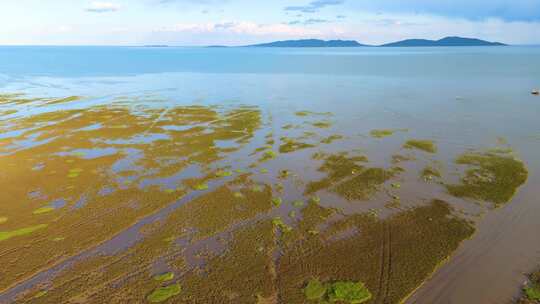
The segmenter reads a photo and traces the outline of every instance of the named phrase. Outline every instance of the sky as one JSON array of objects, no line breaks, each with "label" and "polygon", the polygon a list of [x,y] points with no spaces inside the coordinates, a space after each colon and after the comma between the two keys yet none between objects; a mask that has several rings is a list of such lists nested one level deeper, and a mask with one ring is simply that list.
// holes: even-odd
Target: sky
[{"label": "sky", "polygon": [[368,44],[378,44],[411,38],[439,39],[446,36],[472,37],[512,44],[540,44],[540,0],[287,0],[104,0],[100,1],[84,0],[0,0],[0,45],[141,45],[160,44],[186,46],[215,45],[244,45],[279,40],[313,38],[326,39],[349,39]]}]

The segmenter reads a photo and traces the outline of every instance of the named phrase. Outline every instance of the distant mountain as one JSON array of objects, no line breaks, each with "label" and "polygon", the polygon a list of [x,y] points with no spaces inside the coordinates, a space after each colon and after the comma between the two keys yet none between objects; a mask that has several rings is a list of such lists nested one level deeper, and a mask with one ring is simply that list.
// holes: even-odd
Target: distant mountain
[{"label": "distant mountain", "polygon": [[246,46],[249,47],[356,47],[367,46],[361,44],[356,41],[348,40],[330,40],[328,41],[316,39],[305,39],[301,40],[295,40],[279,41],[268,43],[258,44]]},{"label": "distant mountain", "polygon": [[504,46],[505,44],[497,42],[490,42],[478,39],[457,37],[448,37],[438,40],[414,39],[409,39],[397,42],[380,45],[383,47],[434,47],[467,46]]}]

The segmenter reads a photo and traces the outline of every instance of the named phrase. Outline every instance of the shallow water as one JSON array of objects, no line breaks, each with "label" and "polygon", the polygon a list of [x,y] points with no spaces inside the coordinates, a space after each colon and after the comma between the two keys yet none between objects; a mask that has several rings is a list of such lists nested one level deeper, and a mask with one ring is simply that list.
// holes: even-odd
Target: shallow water
[{"label": "shallow water", "polygon": [[[154,290],[172,283],[152,281],[156,274],[172,271],[183,290],[171,300],[182,303],[303,303],[303,287],[315,276],[324,282],[363,281],[373,294],[372,303],[397,303],[418,288],[437,269],[433,277],[408,300],[412,303],[508,303],[519,294],[524,275],[540,263],[540,245],[535,239],[540,211],[537,201],[540,136],[538,118],[540,99],[529,92],[540,85],[540,47],[369,49],[243,49],[70,47],[1,47],[0,52],[0,174],[0,233],[0,260],[4,269],[0,275],[0,302],[121,302],[127,299],[140,302]],[[518,167],[521,161],[528,172],[527,182],[518,184],[514,198],[497,206],[490,201],[506,184],[499,180],[518,180],[517,169],[498,179],[496,173],[481,171],[467,177],[467,171],[479,167],[456,164],[455,159],[468,153],[492,153]],[[458,197],[451,195],[447,186],[483,182],[487,193]],[[409,140],[433,141],[434,150],[407,146]],[[420,175],[426,166],[441,172],[441,177]],[[396,155],[404,156],[402,162],[392,162]]]}]

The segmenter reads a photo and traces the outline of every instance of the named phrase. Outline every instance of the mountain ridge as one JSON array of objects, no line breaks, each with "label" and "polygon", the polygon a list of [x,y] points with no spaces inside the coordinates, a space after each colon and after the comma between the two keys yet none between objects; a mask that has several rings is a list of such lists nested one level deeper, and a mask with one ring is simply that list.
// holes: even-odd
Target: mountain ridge
[{"label": "mountain ridge", "polygon": [[332,40],[310,39],[288,40],[277,41],[266,43],[256,44],[244,46],[245,47],[281,47],[285,48],[290,47],[437,47],[472,46],[505,46],[507,45],[499,42],[492,42],[474,38],[467,38],[455,36],[450,36],[438,40],[420,39],[409,39],[378,45],[369,45],[360,43],[354,40]]}]

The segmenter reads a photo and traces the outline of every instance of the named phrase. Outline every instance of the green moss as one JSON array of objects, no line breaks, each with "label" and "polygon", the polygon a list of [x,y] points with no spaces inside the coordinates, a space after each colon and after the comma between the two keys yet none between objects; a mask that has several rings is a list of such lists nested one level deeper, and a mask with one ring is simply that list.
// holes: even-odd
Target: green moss
[{"label": "green moss", "polygon": [[0,241],[4,241],[14,237],[30,234],[38,230],[46,228],[49,225],[45,224],[41,224],[34,226],[20,229],[12,231],[6,231],[0,232]]},{"label": "green moss", "polygon": [[147,300],[152,303],[157,303],[165,301],[172,297],[173,297],[181,293],[182,289],[180,285],[178,284],[174,284],[164,287],[160,287],[154,290],[151,294],[147,296]]},{"label": "green moss", "polygon": [[317,279],[313,279],[308,282],[308,283],[306,287],[304,288],[304,292],[306,299],[311,301],[318,300],[322,300],[325,296],[328,288]]},{"label": "green moss", "polygon": [[160,274],[155,276],[154,277],[153,279],[157,281],[163,282],[173,280],[175,276],[175,274],[171,272],[167,272],[167,273]]},{"label": "green moss", "polygon": [[447,185],[448,191],[454,196],[481,200],[494,203],[500,205],[509,202],[516,192],[519,187],[525,183],[528,177],[528,172],[523,162],[514,158],[509,155],[490,152],[481,153],[477,152],[467,152],[459,157],[456,161],[457,164],[469,166],[460,184],[452,185]]},{"label": "green moss", "polygon": [[55,208],[48,206],[46,207],[42,207],[35,210],[33,212],[34,215],[38,215],[47,213],[51,212],[55,210]]},{"label": "green moss", "polygon": [[331,302],[343,302],[353,304],[358,304],[363,303],[369,301],[372,297],[372,295],[362,282],[337,282],[332,284],[328,291],[328,297]]},{"label": "green moss", "polygon": [[434,142],[430,140],[409,140],[402,146],[406,149],[415,149],[430,153],[435,153],[437,152],[437,148]]}]

